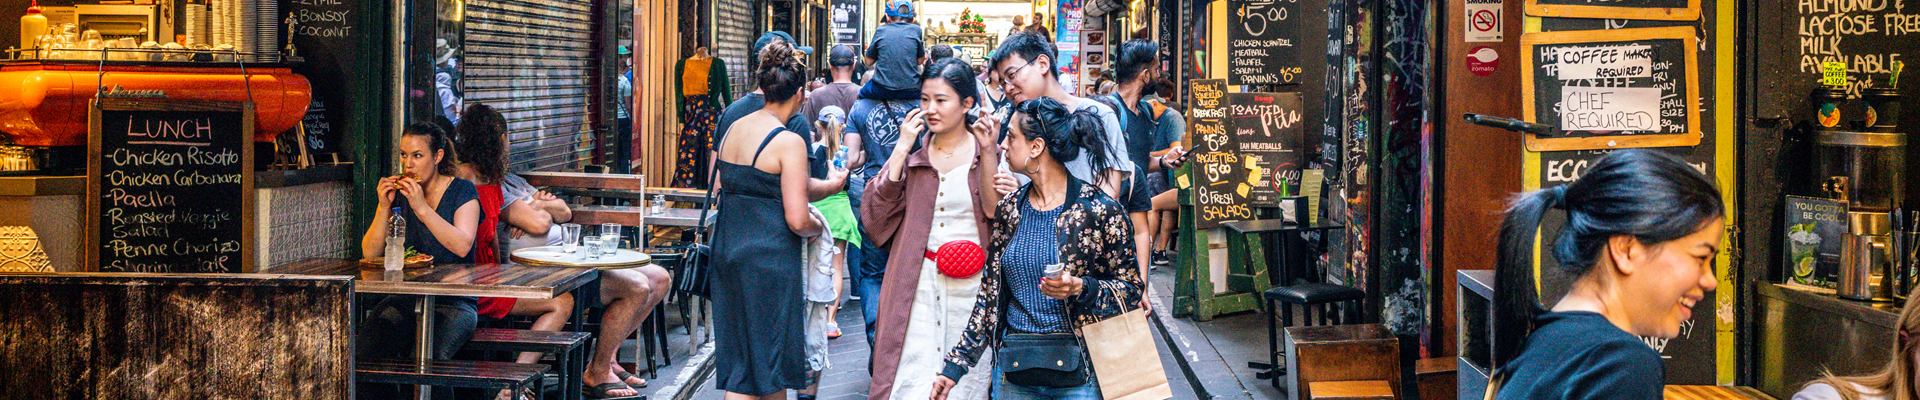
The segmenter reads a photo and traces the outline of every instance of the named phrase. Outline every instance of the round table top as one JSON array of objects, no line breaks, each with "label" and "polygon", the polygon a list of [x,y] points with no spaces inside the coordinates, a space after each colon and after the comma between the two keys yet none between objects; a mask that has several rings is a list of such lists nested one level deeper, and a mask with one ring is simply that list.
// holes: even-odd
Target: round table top
[{"label": "round table top", "polygon": [[511,261],[525,265],[571,267],[590,267],[602,269],[622,269],[640,267],[651,263],[651,255],[630,249],[617,249],[611,254],[603,254],[596,258],[588,259],[584,253],[584,246],[572,253],[563,252],[561,246],[541,246],[520,249],[513,251],[510,256]]}]

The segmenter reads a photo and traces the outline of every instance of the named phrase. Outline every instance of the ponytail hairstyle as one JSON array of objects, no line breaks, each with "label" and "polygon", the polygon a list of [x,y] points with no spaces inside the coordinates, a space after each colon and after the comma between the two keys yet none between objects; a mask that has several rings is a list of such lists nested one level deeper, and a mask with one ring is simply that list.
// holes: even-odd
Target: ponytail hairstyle
[{"label": "ponytail hairstyle", "polygon": [[1656,245],[1691,235],[1723,217],[1724,207],[1720,193],[1704,175],[1673,155],[1645,149],[1617,150],[1595,161],[1591,169],[1572,183],[1518,195],[1507,210],[1499,232],[1494,306],[1493,365],[1499,368],[1519,355],[1532,329],[1532,319],[1545,312],[1539,301],[1532,259],[1533,248],[1541,219],[1549,210],[1565,210],[1566,222],[1556,237],[1541,237],[1544,252],[1551,255],[1561,274],[1578,277],[1592,273],[1613,237],[1627,235],[1646,245]]},{"label": "ponytail hairstyle", "polygon": [[456,151],[461,161],[470,165],[475,174],[487,182],[498,182],[504,178],[507,159],[506,148],[506,140],[507,126],[503,116],[493,108],[483,103],[473,102],[468,105],[461,116],[462,120],[456,127],[457,137]]},{"label": "ponytail hairstyle", "polygon": [[979,98],[978,85],[973,67],[966,62],[956,58],[949,57],[933,61],[923,72],[921,76],[921,82],[938,79],[943,81],[955,90],[961,99],[971,99],[977,108],[984,100]]},{"label": "ponytail hairstyle", "polygon": [[785,41],[774,41],[763,48],[758,55],[760,62],[754,74],[758,87],[763,92],[767,103],[783,103],[797,96],[799,88],[808,80],[808,69],[797,56],[793,47]]},{"label": "ponytail hairstyle", "polygon": [[407,125],[403,131],[403,136],[422,136],[426,137],[430,152],[437,154],[441,157],[436,166],[436,174],[453,176],[456,156],[451,148],[451,141],[447,133],[435,123],[427,122],[415,122]]},{"label": "ponytail hairstyle", "polygon": [[1075,160],[1082,156],[1088,157],[1089,170],[1095,184],[1105,183],[1107,177],[1105,171],[1112,168],[1112,150],[1105,138],[1105,125],[1097,114],[1085,109],[1070,111],[1056,100],[1044,96],[1016,104],[1013,123],[1019,124],[1021,131],[1028,135],[1028,139],[1042,139],[1046,144],[1049,155],[1056,161],[1064,164]]}]

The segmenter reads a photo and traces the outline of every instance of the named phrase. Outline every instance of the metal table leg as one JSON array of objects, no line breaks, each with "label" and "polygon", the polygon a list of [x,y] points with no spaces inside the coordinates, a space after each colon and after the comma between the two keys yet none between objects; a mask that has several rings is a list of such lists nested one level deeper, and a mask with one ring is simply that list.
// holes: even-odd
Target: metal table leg
[{"label": "metal table leg", "polygon": [[[421,295],[417,307],[416,344],[415,353],[416,359],[423,368],[433,357],[433,345],[434,325],[436,317],[434,310],[434,296]],[[418,385],[415,399],[424,400],[430,400],[432,387],[427,385]]]}]

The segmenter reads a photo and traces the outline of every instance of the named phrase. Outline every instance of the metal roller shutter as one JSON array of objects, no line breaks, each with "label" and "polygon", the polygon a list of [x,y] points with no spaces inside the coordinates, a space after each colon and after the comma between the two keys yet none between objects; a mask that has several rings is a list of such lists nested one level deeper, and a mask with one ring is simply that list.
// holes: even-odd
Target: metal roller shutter
[{"label": "metal roller shutter", "polygon": [[471,0],[466,5],[466,101],[490,104],[502,113],[508,124],[509,170],[529,171],[576,170],[591,162],[595,138],[590,117],[594,60],[592,51],[593,21],[592,2],[583,0]]},{"label": "metal roller shutter", "polygon": [[[755,12],[752,0],[716,0],[713,4],[715,9],[713,14],[716,24],[714,55],[726,62],[733,98],[737,99],[756,89],[748,73],[750,52],[753,42],[758,36],[754,20]],[[719,105],[723,108],[727,105]]]}]

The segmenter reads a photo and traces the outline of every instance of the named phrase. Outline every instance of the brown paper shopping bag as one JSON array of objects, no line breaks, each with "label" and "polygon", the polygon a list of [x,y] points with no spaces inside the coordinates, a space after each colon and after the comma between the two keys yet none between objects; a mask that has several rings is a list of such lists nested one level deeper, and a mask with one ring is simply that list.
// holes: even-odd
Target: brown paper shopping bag
[{"label": "brown paper shopping bag", "polygon": [[1144,309],[1138,309],[1081,328],[1082,332],[1103,397],[1107,400],[1162,400],[1171,398],[1172,394]]}]

